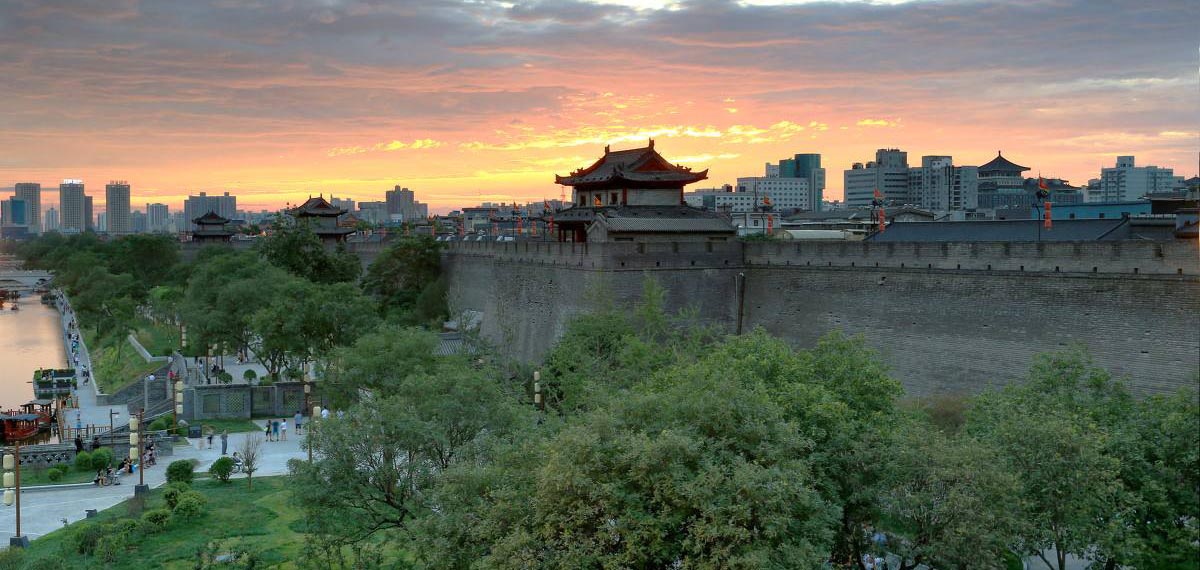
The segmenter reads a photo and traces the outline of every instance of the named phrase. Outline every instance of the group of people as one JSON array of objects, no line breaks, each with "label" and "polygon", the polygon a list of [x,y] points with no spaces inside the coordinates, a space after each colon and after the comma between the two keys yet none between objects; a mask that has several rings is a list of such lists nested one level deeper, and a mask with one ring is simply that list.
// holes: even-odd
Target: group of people
[{"label": "group of people", "polygon": [[[286,441],[288,428],[287,418],[281,419],[272,419],[266,422],[265,433],[267,441]],[[297,418],[300,416],[297,413]]]},{"label": "group of people", "polygon": [[128,457],[123,458],[121,463],[114,469],[111,465],[105,468],[97,470],[93,484],[99,486],[120,485],[120,475],[135,473],[137,469],[143,467],[148,468],[156,464],[156,453],[153,442],[150,442],[143,451],[141,463],[135,463]]}]

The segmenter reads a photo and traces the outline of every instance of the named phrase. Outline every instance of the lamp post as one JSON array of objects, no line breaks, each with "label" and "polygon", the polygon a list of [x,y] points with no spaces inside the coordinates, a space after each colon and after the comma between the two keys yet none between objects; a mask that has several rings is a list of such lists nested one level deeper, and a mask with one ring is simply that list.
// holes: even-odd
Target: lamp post
[{"label": "lamp post", "polygon": [[25,548],[29,546],[29,538],[21,534],[20,487],[20,440],[15,440],[14,445],[14,454],[6,454],[3,458],[4,475],[3,482],[5,489],[3,499],[5,506],[15,505],[15,517],[16,523],[15,536],[10,538],[9,547]]},{"label": "lamp post", "polygon": [[130,459],[138,461],[139,484],[135,486],[135,496],[143,496],[149,493],[149,487],[144,483],[144,473],[146,466],[143,456],[143,443],[140,434],[144,411],[141,411],[136,418],[131,417],[129,422],[130,430]]},{"label": "lamp post", "polygon": [[308,455],[308,461],[312,464],[313,455],[311,439],[312,431],[312,427],[321,415],[321,411],[320,406],[313,406],[312,409],[309,430],[304,434]]},{"label": "lamp post", "polygon": [[174,399],[173,430],[177,435],[177,432],[179,418],[183,412],[183,391],[184,385],[182,380],[176,380],[174,384]]}]

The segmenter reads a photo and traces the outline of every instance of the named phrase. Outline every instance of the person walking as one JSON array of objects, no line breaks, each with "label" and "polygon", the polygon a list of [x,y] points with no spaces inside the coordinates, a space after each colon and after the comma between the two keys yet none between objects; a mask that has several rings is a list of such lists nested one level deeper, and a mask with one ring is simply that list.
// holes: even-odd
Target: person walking
[{"label": "person walking", "polygon": [[207,449],[212,449],[213,439],[214,435],[214,431],[211,427],[207,432]]},{"label": "person walking", "polygon": [[281,441],[287,441],[287,422],[286,418],[280,420],[280,427]]},{"label": "person walking", "polygon": [[228,436],[228,431],[227,429],[222,432],[220,437],[221,445],[221,455],[223,456],[227,454]]},{"label": "person walking", "polygon": [[83,451],[83,442],[81,436],[77,433],[74,439],[74,443],[77,455]]},{"label": "person walking", "polygon": [[279,420],[275,419],[271,421],[272,432],[273,438],[274,436],[274,441],[279,441]]},{"label": "person walking", "polygon": [[294,416],[294,424],[296,427],[296,432],[299,436],[302,432],[302,427],[303,417],[301,412],[297,411]]},{"label": "person walking", "polygon": [[271,441],[271,421],[267,419],[265,429],[265,435],[267,442]]},{"label": "person walking", "polygon": [[329,415],[329,409],[327,408],[322,408],[321,413],[321,418],[324,420],[328,419]]}]

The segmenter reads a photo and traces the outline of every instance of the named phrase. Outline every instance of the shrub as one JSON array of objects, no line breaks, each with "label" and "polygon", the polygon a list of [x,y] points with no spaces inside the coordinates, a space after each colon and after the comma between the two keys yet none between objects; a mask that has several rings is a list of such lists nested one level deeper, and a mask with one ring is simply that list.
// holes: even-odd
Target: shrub
[{"label": "shrub", "polygon": [[107,448],[101,448],[91,453],[91,470],[99,470],[107,468],[112,464],[113,454],[111,450]]},{"label": "shrub", "polygon": [[88,555],[92,554],[95,550],[99,539],[107,533],[107,529],[101,525],[89,522],[80,522],[75,531],[73,537],[73,542],[78,553]]},{"label": "shrub", "polygon": [[93,471],[91,460],[91,453],[81,451],[77,455],[74,461],[75,468],[79,471]]},{"label": "shrub", "polygon": [[24,549],[16,548],[9,548],[0,552],[0,570],[22,570],[25,554]]},{"label": "shrub", "polygon": [[191,460],[178,460],[173,462],[167,467],[167,482],[178,482],[188,484],[192,483],[194,472],[194,465]]},{"label": "shrub", "polygon": [[127,536],[141,534],[143,527],[141,521],[138,519],[130,519],[126,518],[120,520],[115,523],[113,532],[119,534],[123,534]]},{"label": "shrub", "polygon": [[[22,570],[67,570],[68,566],[65,560],[61,555],[55,554],[51,554],[46,556],[29,561],[26,565],[22,567]],[[9,549],[12,550],[21,550],[19,549]]]},{"label": "shrub", "polygon": [[200,492],[189,491],[180,495],[177,503],[173,511],[173,516],[183,520],[188,520],[196,518],[203,514],[205,511],[207,500]]},{"label": "shrub", "polygon": [[116,561],[126,550],[128,543],[128,535],[124,533],[113,533],[101,537],[97,542],[95,548],[95,555],[102,561],[111,563]]},{"label": "shrub", "polygon": [[252,383],[257,377],[257,373],[252,369],[246,369],[243,374],[243,379],[248,383]]},{"label": "shrub", "polygon": [[229,384],[232,382],[233,378],[231,374],[225,371],[222,371],[218,373],[217,377],[220,382],[224,384]]},{"label": "shrub", "polygon": [[56,467],[50,468],[47,472],[47,478],[52,482],[57,482],[61,480],[65,473]]},{"label": "shrub", "polygon": [[224,483],[228,483],[231,475],[233,471],[234,463],[233,459],[227,456],[223,456],[216,460],[210,467],[209,471],[210,475]]},{"label": "shrub", "polygon": [[176,506],[179,498],[182,494],[190,491],[190,487],[186,484],[177,482],[170,483],[164,488],[163,497],[168,508],[173,510]]},{"label": "shrub", "polygon": [[153,509],[144,513],[141,519],[147,531],[153,533],[159,532],[165,528],[169,523],[172,515],[170,510],[166,509]]},{"label": "shrub", "polygon": [[161,431],[169,429],[171,425],[171,417],[167,416],[163,416],[150,423],[147,429],[149,431]]}]

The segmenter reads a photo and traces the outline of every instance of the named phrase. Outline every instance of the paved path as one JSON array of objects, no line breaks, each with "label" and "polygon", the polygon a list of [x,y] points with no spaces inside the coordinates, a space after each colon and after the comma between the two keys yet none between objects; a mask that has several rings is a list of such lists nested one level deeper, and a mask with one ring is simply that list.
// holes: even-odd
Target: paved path
[{"label": "paved path", "polygon": [[[56,305],[60,313],[63,338],[67,355],[68,365],[75,369],[76,383],[74,393],[78,402],[78,408],[66,411],[65,417],[70,427],[93,425],[100,426],[110,426],[110,412],[113,412],[111,422],[114,427],[127,425],[129,420],[128,408],[124,405],[116,406],[103,406],[97,405],[98,390],[94,380],[94,368],[90,359],[90,354],[80,334],[78,346],[72,351],[71,335],[79,333],[78,322],[68,300],[60,292],[56,291],[58,301]],[[84,368],[92,372],[92,379],[85,383],[82,374]],[[79,363],[74,363],[77,356]]]},{"label": "paved path", "polygon": [[[136,475],[124,475],[120,485],[101,487],[94,486],[38,489],[22,492],[22,531],[33,540],[63,526],[63,518],[72,523],[84,518],[86,509],[104,510],[132,497],[137,479]],[[211,463],[220,457],[220,437],[214,437],[214,449],[198,449],[201,440],[189,439],[189,447],[177,446],[173,457],[163,457],[159,464],[148,469],[145,474],[145,483],[153,488],[164,484],[166,467],[172,461],[183,459],[197,459],[199,463],[196,468],[196,473],[206,473]],[[264,442],[260,469],[255,472],[254,477],[287,474],[287,460],[294,458],[306,458],[306,452],[302,445],[303,438],[289,434],[289,440],[282,442]],[[15,532],[15,508],[0,509],[0,536],[13,536]],[[229,454],[238,449],[247,436],[254,435],[262,436],[260,432],[256,434],[241,433],[229,435]],[[234,484],[243,483],[244,475],[234,474]],[[6,548],[6,540],[0,546]]]}]

